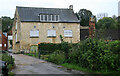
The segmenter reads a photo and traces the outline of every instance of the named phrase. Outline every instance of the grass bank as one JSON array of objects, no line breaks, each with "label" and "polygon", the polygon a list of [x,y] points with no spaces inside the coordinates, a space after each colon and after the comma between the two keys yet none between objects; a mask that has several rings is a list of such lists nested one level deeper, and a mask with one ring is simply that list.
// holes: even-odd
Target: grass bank
[{"label": "grass bank", "polygon": [[79,65],[68,63],[63,63],[65,64],[60,64],[63,66],[70,69],[78,70],[84,72],[88,74],[107,74],[112,76],[116,76],[120,75],[120,72],[112,71],[108,71],[110,72],[106,71],[102,70],[103,71],[95,71],[85,68],[77,66]]}]

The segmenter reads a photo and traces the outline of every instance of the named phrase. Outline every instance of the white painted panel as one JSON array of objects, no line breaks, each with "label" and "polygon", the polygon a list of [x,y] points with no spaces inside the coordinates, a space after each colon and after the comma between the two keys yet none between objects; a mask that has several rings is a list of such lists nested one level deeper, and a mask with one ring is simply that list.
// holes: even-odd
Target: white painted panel
[{"label": "white painted panel", "polygon": [[16,22],[16,30],[17,28],[17,20]]},{"label": "white painted panel", "polygon": [[64,30],[64,37],[72,37],[72,30]]},{"label": "white painted panel", "polygon": [[17,33],[16,35],[16,43],[17,41]]},{"label": "white painted panel", "polygon": [[8,40],[13,40],[13,36],[8,36]]},{"label": "white painted panel", "polygon": [[7,33],[5,32],[2,33],[7,37]]},{"label": "white painted panel", "polygon": [[0,44],[0,47],[2,47],[2,44]]},{"label": "white painted panel", "polygon": [[4,44],[4,47],[6,47],[6,44]]},{"label": "white painted panel", "polygon": [[30,37],[39,37],[39,30],[31,30],[30,33]]},{"label": "white painted panel", "polygon": [[56,35],[56,30],[48,30],[48,36],[52,36],[55,37]]}]

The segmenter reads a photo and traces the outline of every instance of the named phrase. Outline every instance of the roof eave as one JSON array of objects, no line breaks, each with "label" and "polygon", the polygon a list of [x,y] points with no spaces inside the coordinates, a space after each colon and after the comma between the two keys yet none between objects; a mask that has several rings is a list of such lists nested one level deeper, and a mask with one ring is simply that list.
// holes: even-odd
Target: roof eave
[{"label": "roof eave", "polygon": [[48,21],[20,21],[23,22],[35,22],[48,23],[80,23],[80,21],[52,21],[54,22]]}]

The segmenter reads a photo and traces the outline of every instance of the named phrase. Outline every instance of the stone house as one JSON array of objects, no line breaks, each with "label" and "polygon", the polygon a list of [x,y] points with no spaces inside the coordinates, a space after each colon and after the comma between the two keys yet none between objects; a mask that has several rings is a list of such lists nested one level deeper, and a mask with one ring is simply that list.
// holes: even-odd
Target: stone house
[{"label": "stone house", "polygon": [[37,45],[39,43],[61,43],[60,36],[61,35],[62,35],[65,41],[69,42],[76,43],[80,41],[80,26],[79,21],[76,16],[73,10],[73,6],[72,5],[68,8],[47,8],[29,7],[21,7],[17,6],[16,9],[14,17],[14,21],[12,29],[13,33],[13,50],[14,52],[18,52],[24,50],[29,50],[31,45]]}]

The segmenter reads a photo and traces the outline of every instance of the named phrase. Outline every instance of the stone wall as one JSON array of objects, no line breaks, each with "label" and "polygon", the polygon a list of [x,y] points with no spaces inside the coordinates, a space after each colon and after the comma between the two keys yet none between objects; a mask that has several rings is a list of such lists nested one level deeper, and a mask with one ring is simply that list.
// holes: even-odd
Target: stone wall
[{"label": "stone wall", "polygon": [[[80,25],[77,23],[47,23],[33,22],[22,22],[21,25],[21,34],[20,47],[21,49],[26,48],[23,46],[30,45],[36,45],[36,44],[45,42],[48,43],[58,43],[62,42],[60,40],[60,35],[62,35],[64,40],[70,43],[70,42],[75,43],[79,42],[80,40]],[[33,29],[39,29],[39,38],[30,38],[30,30],[31,30]],[[56,37],[52,38],[54,37],[49,37],[47,36],[48,32],[48,30],[56,30]],[[72,30],[72,37],[64,37],[64,30]],[[36,26],[36,28],[33,27]],[[54,29],[53,27],[54,25]],[[27,48],[29,48],[28,46]]]}]

